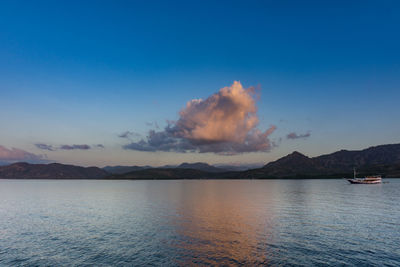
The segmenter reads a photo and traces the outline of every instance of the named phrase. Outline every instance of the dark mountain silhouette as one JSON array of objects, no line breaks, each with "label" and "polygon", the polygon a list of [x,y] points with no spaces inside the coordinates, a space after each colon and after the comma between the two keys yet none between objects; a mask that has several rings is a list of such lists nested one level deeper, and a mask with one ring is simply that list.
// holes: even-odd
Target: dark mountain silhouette
[{"label": "dark mountain silhouette", "polygon": [[206,163],[198,162],[196,163],[184,163],[180,164],[177,168],[189,169],[202,170],[200,171],[211,172],[226,172],[227,170],[210,165]]},{"label": "dark mountain silhouette", "polygon": [[390,145],[383,145],[371,147],[363,150],[357,151],[353,151],[343,150],[330,154],[321,156],[314,158],[320,165],[327,169],[334,170],[344,170],[342,169],[350,170],[354,167],[362,167],[376,165],[389,165],[394,164],[400,162],[400,144],[392,144]]},{"label": "dark mountain silhouette", "polygon": [[300,174],[303,175],[317,175],[324,171],[322,167],[316,162],[312,159],[296,151],[282,158],[281,158],[276,161],[270,163],[261,168],[264,173],[268,174],[268,176],[276,177],[285,176],[295,176]]},{"label": "dark mountain silhouette", "polygon": [[136,171],[146,169],[153,168],[150,166],[123,166],[117,165],[119,166],[107,166],[103,168],[102,169],[112,174],[120,174],[127,173],[132,171]]},{"label": "dark mountain silhouette", "polygon": [[54,163],[48,164],[39,164],[19,163],[15,163],[10,165],[0,167],[0,178],[7,179],[83,179],[102,178],[110,174],[109,173],[99,168],[95,167],[84,167]]},{"label": "dark mountain silhouette", "polygon": [[220,173],[211,172],[207,172],[199,170],[192,169],[178,168],[155,168],[151,169],[148,169],[135,171],[119,175],[113,175],[106,178],[111,179],[133,179],[142,180],[163,179],[215,179],[220,178],[226,176],[221,176]]},{"label": "dark mountain silhouette", "polygon": [[200,170],[176,168],[160,169],[151,169],[135,171],[118,176],[118,175],[110,177],[116,179],[257,179],[280,178],[331,178],[352,177],[353,167],[357,168],[359,176],[366,175],[380,174],[386,177],[400,177],[400,144],[395,144],[391,145],[382,145],[358,151],[351,151],[343,150],[330,154],[310,158],[296,151],[275,161],[271,162],[260,168],[237,172],[213,172]]},{"label": "dark mountain silhouette", "polygon": [[244,171],[252,169],[254,169],[262,167],[263,164],[257,163],[250,163],[246,164],[235,165],[225,164],[218,164],[212,165],[218,168],[223,169],[227,171]]},{"label": "dark mountain silhouette", "polygon": [[394,144],[392,145],[384,145],[372,147],[364,150],[352,151],[343,150],[329,154],[316,157],[310,158],[298,152],[294,152],[282,158],[270,163],[259,169],[254,169],[243,173],[244,177],[251,178],[304,178],[327,177],[342,177],[352,175],[353,168],[357,169],[360,175],[379,174],[389,177],[400,177],[398,173],[400,162],[400,144]]},{"label": "dark mountain silhouette", "polygon": [[200,170],[208,172],[224,172],[228,170],[221,168],[220,168],[210,165],[206,163],[199,162],[195,163],[186,163],[186,162],[179,165],[167,165],[159,167],[145,166],[107,166],[103,168],[106,171],[113,174],[122,174],[134,171],[136,171],[148,169],[176,169],[174,168],[191,169]]},{"label": "dark mountain silhouette", "polygon": [[[280,178],[329,178],[348,177],[352,176],[353,167],[357,168],[359,176],[368,175],[379,174],[385,177],[400,177],[400,144],[394,144],[392,145],[384,145],[372,147],[363,150],[353,151],[342,150],[334,153],[311,158],[304,155],[298,152],[294,152],[275,161],[271,162],[260,168],[243,171],[227,171],[205,163],[183,163],[177,167],[169,166],[165,166],[161,168],[152,168],[148,166],[121,166],[107,167],[104,169],[93,167],[86,168],[77,166],[54,163],[48,164],[39,164],[17,163],[0,167],[0,178],[17,179],[88,179],[92,178],[121,179],[257,179]],[[108,167],[109,172],[105,171]]]}]

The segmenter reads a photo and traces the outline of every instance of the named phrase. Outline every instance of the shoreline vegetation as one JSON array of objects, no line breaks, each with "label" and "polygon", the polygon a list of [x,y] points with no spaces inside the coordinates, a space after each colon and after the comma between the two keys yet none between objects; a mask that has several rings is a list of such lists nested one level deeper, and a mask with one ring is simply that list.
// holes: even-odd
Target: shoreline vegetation
[{"label": "shoreline vegetation", "polygon": [[149,166],[120,166],[99,168],[95,167],[85,167],[55,163],[45,164],[15,163],[0,167],[0,179],[69,179],[74,180],[78,179],[103,180],[188,180],[211,179],[219,180],[224,179],[248,180],[255,179],[334,179],[352,176],[353,168],[357,168],[359,176],[379,174],[386,178],[400,178],[400,144],[390,144],[377,146],[358,151],[342,150],[329,154],[311,158],[296,151],[275,161],[271,162],[260,168],[244,170],[231,170],[220,168],[204,163],[184,163],[178,166],[166,166],[157,168]]}]

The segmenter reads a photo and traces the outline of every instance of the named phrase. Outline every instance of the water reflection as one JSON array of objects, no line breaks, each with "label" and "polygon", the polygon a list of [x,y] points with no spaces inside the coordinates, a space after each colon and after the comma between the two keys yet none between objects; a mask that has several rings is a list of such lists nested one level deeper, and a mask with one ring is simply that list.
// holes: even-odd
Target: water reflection
[{"label": "water reflection", "polygon": [[173,222],[178,238],[172,245],[185,253],[177,263],[181,265],[194,264],[226,264],[267,263],[266,255],[258,255],[257,250],[268,236],[268,232],[263,228],[271,223],[273,209],[265,208],[262,213],[258,210],[259,204],[252,198],[246,197],[250,193],[243,189],[243,181],[233,181],[227,185],[218,181],[186,181],[180,188],[179,201],[180,205],[177,211],[178,215]]}]

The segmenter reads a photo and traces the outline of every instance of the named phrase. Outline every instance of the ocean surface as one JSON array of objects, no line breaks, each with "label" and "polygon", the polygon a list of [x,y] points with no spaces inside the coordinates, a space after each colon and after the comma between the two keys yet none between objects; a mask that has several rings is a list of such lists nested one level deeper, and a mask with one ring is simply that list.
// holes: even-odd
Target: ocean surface
[{"label": "ocean surface", "polygon": [[321,266],[325,265],[366,266],[400,266],[400,179],[385,179],[387,183],[379,185],[352,185],[342,179],[322,180],[195,180],[161,181],[39,180],[0,180],[0,266],[157,266],[226,265]]}]

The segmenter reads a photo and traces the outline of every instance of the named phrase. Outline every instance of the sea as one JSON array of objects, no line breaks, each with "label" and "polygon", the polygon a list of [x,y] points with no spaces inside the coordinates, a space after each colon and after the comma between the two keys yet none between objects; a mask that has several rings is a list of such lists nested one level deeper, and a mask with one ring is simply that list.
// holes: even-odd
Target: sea
[{"label": "sea", "polygon": [[216,266],[400,266],[400,179],[384,179],[385,183],[378,185],[353,185],[342,179],[307,179],[299,180],[164,180],[139,181],[119,180],[0,180],[0,266]]}]

